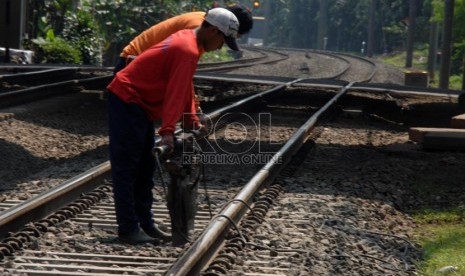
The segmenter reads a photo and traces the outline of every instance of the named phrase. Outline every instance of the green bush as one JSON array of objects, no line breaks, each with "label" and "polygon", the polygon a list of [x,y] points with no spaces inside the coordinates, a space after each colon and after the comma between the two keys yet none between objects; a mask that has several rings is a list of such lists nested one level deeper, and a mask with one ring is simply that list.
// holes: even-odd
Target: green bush
[{"label": "green bush", "polygon": [[59,37],[55,37],[52,30],[49,30],[45,39],[41,37],[31,40],[35,45],[35,61],[41,63],[49,63],[72,64],[82,64],[82,60],[81,55],[79,49],[74,48],[70,43]]},{"label": "green bush", "polygon": [[90,14],[82,10],[78,10],[74,13],[68,12],[65,18],[65,27],[63,30],[63,37],[74,45],[79,51],[82,58],[82,63],[92,65],[102,65],[102,56],[103,40],[99,32],[98,24]]}]

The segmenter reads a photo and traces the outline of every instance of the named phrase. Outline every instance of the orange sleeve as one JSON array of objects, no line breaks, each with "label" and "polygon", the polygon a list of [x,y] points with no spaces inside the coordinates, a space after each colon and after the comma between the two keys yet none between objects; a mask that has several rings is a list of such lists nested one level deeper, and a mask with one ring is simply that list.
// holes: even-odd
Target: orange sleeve
[{"label": "orange sleeve", "polygon": [[144,51],[152,46],[157,44],[166,39],[167,37],[176,32],[183,29],[194,29],[201,25],[203,21],[205,16],[205,12],[191,12],[180,15],[171,18],[163,21],[153,26],[146,30],[136,37],[125,47],[120,55],[122,57],[126,57],[130,55],[136,56],[141,54]]}]

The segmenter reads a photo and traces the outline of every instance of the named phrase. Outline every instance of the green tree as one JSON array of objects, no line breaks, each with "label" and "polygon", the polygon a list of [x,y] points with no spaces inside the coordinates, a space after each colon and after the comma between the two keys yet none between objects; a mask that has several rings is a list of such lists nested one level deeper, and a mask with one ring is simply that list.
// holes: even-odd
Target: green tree
[{"label": "green tree", "polygon": [[[103,61],[105,65],[114,65],[114,61],[124,45],[150,26],[170,17],[184,12],[211,8],[211,2],[203,0],[186,1],[172,0],[151,1],[147,0],[39,0],[30,2],[28,14],[30,18],[27,32],[31,38],[43,38],[38,41],[46,41],[47,31],[52,30],[57,39],[77,46],[81,54],[82,60],[85,64],[94,64],[98,65],[102,63],[102,52],[106,52],[106,60]],[[25,48],[31,48],[35,46],[28,42]]]},{"label": "green tree", "polygon": [[142,0],[82,0],[83,4],[89,8],[89,12],[94,16],[100,27],[104,38],[104,49],[106,53],[105,65],[114,65],[115,61],[123,47],[131,41],[134,37],[153,25],[168,18],[179,14],[185,12],[197,10],[205,10],[211,7],[211,3],[204,0],[187,1],[167,0],[156,1]]},{"label": "green tree", "polygon": [[[464,70],[462,65],[465,54],[465,0],[455,0],[454,15],[453,19],[452,40],[452,59],[451,74],[458,74],[463,73]],[[432,6],[434,10],[434,16],[430,19],[438,23],[442,23],[444,19],[444,1],[440,0],[432,0]]]},{"label": "green tree", "polygon": [[[320,14],[320,0],[280,0],[265,2],[269,5],[267,39],[264,43],[271,45],[304,48],[317,48],[318,21]],[[328,24],[326,29],[327,49],[331,50],[359,52],[363,41],[367,42],[368,34],[369,13],[371,0],[326,0],[325,3],[328,7],[327,20]],[[393,0],[389,1],[377,1],[376,19],[373,23],[374,42],[373,49],[374,53],[382,53],[394,50],[404,50],[407,34],[408,0]],[[423,44],[428,42],[428,21],[431,11],[430,0],[418,0],[417,17],[415,31],[415,44]]]}]

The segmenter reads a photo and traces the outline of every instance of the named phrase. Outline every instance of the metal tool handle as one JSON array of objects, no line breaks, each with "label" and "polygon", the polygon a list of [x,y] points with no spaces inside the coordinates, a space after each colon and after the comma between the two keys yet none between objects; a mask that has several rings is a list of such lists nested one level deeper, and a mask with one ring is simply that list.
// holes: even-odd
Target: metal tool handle
[{"label": "metal tool handle", "polygon": [[160,157],[165,155],[173,150],[175,151],[178,149],[182,149],[183,143],[186,141],[190,141],[192,144],[193,140],[199,139],[204,137],[201,131],[197,130],[190,130],[186,132],[188,134],[183,137],[185,138],[176,138],[175,136],[174,143],[174,147],[172,150],[171,147],[167,145],[163,145],[155,147],[152,148],[152,153],[153,155],[157,155]]},{"label": "metal tool handle", "polygon": [[163,146],[154,147],[152,150],[152,154],[157,154],[158,156],[162,156],[167,153],[170,152],[171,148],[170,146],[166,145],[161,145]]},{"label": "metal tool handle", "polygon": [[189,130],[188,133],[191,133],[194,137],[196,139],[201,138],[202,135],[200,130]]}]

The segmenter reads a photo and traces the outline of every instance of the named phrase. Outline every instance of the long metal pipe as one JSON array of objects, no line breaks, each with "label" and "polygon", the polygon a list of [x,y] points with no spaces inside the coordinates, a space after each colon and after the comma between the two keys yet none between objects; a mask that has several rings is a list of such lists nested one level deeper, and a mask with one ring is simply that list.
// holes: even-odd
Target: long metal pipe
[{"label": "long metal pipe", "polygon": [[259,171],[253,177],[236,196],[229,205],[225,206],[222,210],[210,223],[189,250],[180,258],[175,262],[166,275],[172,276],[191,275],[198,275],[203,268],[214,254],[220,248],[223,238],[230,227],[230,222],[226,217],[237,223],[241,217],[247,210],[242,202],[250,203],[252,198],[260,187],[272,181],[291,159],[293,155],[297,152],[307,139],[309,134],[315,126],[319,118],[333,106],[347,91],[353,84],[353,82],[343,88],[317,112],[310,117],[296,132],[282,148],[275,154],[270,162],[269,162]]}]

